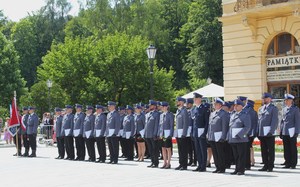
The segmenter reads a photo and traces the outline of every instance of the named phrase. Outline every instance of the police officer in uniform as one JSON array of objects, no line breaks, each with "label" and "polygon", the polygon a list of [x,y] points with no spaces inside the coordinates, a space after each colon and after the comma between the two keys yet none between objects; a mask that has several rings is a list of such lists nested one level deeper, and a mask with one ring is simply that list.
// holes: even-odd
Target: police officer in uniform
[{"label": "police officer in uniform", "polygon": [[75,105],[76,111],[76,112],[74,116],[74,125],[73,134],[75,139],[76,151],[77,156],[75,160],[78,160],[83,161],[85,158],[85,141],[83,135],[83,125],[84,123],[85,115],[82,111],[82,105],[78,104]]},{"label": "police officer in uniform", "polygon": [[22,135],[23,143],[25,150],[24,154],[22,156],[26,157],[29,156],[29,140],[27,133],[28,123],[29,114],[28,113],[28,107],[23,107],[23,115],[21,119],[22,123],[25,127],[25,129],[26,130],[22,131]]},{"label": "police officer in uniform", "polygon": [[163,169],[169,169],[171,168],[172,146],[172,140],[174,129],[174,115],[170,112],[168,110],[169,104],[166,102],[161,102],[161,105],[160,103],[162,114],[161,112],[160,116],[159,135],[162,149],[162,153],[164,162],[164,165],[160,168]]},{"label": "police officer in uniform", "polygon": [[215,110],[214,112],[210,114],[209,124],[208,135],[208,140],[211,146],[215,165],[216,165],[216,170],[212,172],[215,173],[225,173],[226,166],[225,163],[225,153],[226,155],[225,148],[226,150],[225,141],[226,139],[229,126],[229,114],[222,109],[222,107],[224,103],[224,101],[219,98],[215,98],[214,106]]},{"label": "police officer in uniform", "polygon": [[189,124],[187,138],[189,143],[188,144],[188,155],[189,161],[188,165],[191,166],[195,166],[197,165],[197,161],[195,149],[194,139],[192,137],[192,129],[193,125],[192,114],[191,114],[193,110],[193,105],[194,103],[193,98],[189,98],[187,99],[186,100],[186,107],[188,112],[189,120]]},{"label": "police officer in uniform", "polygon": [[135,109],[129,105],[126,106],[126,111],[127,115],[124,117],[123,124],[123,135],[125,146],[125,156],[126,156],[125,160],[129,161],[133,161],[134,157],[134,140],[135,128],[133,110]]},{"label": "police officer in uniform", "polygon": [[86,106],[86,113],[85,118],[83,124],[83,138],[84,138],[88,153],[89,157],[88,161],[87,159],[86,161],[90,162],[94,162],[96,161],[95,150],[95,146],[94,131],[95,117],[93,114],[93,107],[91,106]]},{"label": "police officer in uniform", "polygon": [[124,119],[126,115],[125,107],[121,106],[120,107],[119,105],[118,110],[120,117],[120,124],[121,124],[119,133],[118,137],[119,135],[120,147],[121,145],[121,150],[122,156],[121,154],[120,158],[126,158],[126,143],[125,143],[126,141],[124,136],[122,135],[124,135],[123,124]]},{"label": "police officer in uniform", "polygon": [[74,152],[74,143],[73,136],[74,120],[74,116],[72,113],[72,108],[74,108],[70,105],[66,105],[65,108],[65,113],[63,117],[61,133],[61,135],[65,137],[64,140],[67,156],[65,159],[66,160],[74,160],[75,155]]},{"label": "police officer in uniform", "polygon": [[39,122],[39,119],[36,113],[35,112],[35,107],[29,107],[29,114],[30,114],[28,118],[28,124],[27,131],[26,131],[29,138],[29,144],[31,148],[32,152],[32,154],[28,156],[31,157],[36,157],[36,142],[37,130]]},{"label": "police officer in uniform", "polygon": [[96,112],[95,123],[94,132],[94,136],[96,140],[98,153],[99,155],[99,160],[95,162],[105,163],[106,157],[106,150],[105,137],[106,125],[106,121],[107,119],[105,114],[103,113],[104,107],[100,105],[96,105]]},{"label": "police officer in uniform", "polygon": [[145,139],[148,146],[149,151],[151,158],[151,164],[148,166],[146,167],[151,168],[158,168],[159,162],[158,158],[159,156],[159,141],[158,137],[159,121],[160,114],[159,113],[156,109],[157,104],[156,101],[150,100],[149,103],[149,110],[150,110],[146,117],[145,134]]},{"label": "police officer in uniform", "polygon": [[187,136],[189,125],[189,118],[187,110],[185,106],[184,107],[185,99],[181,97],[177,97],[176,100],[178,109],[175,115],[176,122],[177,136],[177,140],[179,159],[179,166],[174,169],[177,170],[187,170],[188,160],[188,144],[190,143],[187,138]]},{"label": "police officer in uniform", "polygon": [[206,136],[208,128],[210,111],[209,105],[205,104],[202,104],[202,95],[197,93],[194,93],[194,104],[196,105],[193,110],[192,114],[193,124],[193,129],[192,129],[194,141],[195,141],[195,147],[197,158],[198,163],[198,167],[194,170],[192,171],[197,171],[202,172],[206,171],[207,157],[207,143]]},{"label": "police officer in uniform", "polygon": [[107,116],[107,130],[106,128],[107,139],[110,155],[110,164],[116,164],[118,163],[119,147],[119,140],[118,136],[120,129],[121,124],[120,117],[119,113],[116,110],[116,103],[112,101],[108,101],[108,108],[109,112]]},{"label": "police officer in uniform", "polygon": [[272,99],[272,95],[269,93],[264,93],[262,99],[263,97],[263,101],[264,105],[263,106],[259,108],[258,115],[258,137],[261,143],[261,147],[262,157],[264,165],[263,168],[259,169],[259,171],[265,171],[272,172],[274,167],[275,153],[275,138],[274,134],[276,129],[277,129],[278,123],[278,110],[276,106],[275,106],[271,103]]},{"label": "police officer in uniform", "polygon": [[297,144],[297,138],[299,133],[300,127],[300,117],[299,108],[295,105],[293,105],[293,102],[294,96],[290,94],[285,94],[284,100],[285,104],[285,106],[283,110],[283,118],[281,122],[280,130],[280,137],[282,138],[283,142],[284,151],[285,165],[283,168],[288,168],[295,169],[297,164],[298,157]]},{"label": "police officer in uniform", "polygon": [[233,175],[245,175],[246,153],[248,138],[248,133],[251,128],[251,124],[250,117],[243,109],[243,108],[245,104],[240,100],[236,99],[234,102],[234,107],[235,111],[236,112],[231,115],[229,125],[229,130],[227,135],[227,139],[232,148],[235,161],[235,168],[234,172],[230,173]]},{"label": "police officer in uniform", "polygon": [[135,139],[138,149],[137,154],[138,152],[138,160],[136,160],[141,162],[144,161],[145,151],[146,151],[144,135],[145,123],[145,115],[142,111],[142,106],[138,104],[136,105],[135,106],[135,117],[134,115],[135,127],[136,130],[135,135]]},{"label": "police officer in uniform", "polygon": [[[252,145],[255,137],[257,133],[257,127],[258,117],[257,112],[253,109],[255,102],[249,99],[248,98],[245,108],[244,108],[250,116],[251,122],[251,128],[248,133],[249,140],[247,145],[246,162],[246,170],[250,170],[251,168],[251,155],[253,152],[253,150]],[[253,155],[253,157],[252,160],[254,157]]]},{"label": "police officer in uniform", "polygon": [[58,150],[58,157],[55,158],[57,159],[64,159],[65,154],[64,137],[61,132],[62,126],[63,117],[61,113],[62,110],[60,108],[56,107],[55,110],[54,125],[54,129],[56,133],[57,146]]}]

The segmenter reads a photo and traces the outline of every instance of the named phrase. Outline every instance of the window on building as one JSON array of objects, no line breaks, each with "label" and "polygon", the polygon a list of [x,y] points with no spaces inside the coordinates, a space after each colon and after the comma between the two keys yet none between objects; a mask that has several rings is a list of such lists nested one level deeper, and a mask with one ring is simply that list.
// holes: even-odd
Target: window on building
[{"label": "window on building", "polygon": [[298,42],[295,37],[288,33],[283,33],[274,37],[270,44],[269,44],[267,52],[267,55],[272,56],[278,56],[291,55],[296,53],[300,53],[300,47]]}]

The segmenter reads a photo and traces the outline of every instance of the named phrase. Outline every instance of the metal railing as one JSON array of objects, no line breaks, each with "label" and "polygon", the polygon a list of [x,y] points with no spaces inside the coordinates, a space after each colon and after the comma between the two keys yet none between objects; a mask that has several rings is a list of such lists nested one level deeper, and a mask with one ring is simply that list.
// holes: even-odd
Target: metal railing
[{"label": "metal railing", "polygon": [[263,6],[267,6],[269,5],[281,3],[287,2],[290,0],[237,0],[236,4],[235,5],[234,10],[235,12],[239,12],[250,9]]}]

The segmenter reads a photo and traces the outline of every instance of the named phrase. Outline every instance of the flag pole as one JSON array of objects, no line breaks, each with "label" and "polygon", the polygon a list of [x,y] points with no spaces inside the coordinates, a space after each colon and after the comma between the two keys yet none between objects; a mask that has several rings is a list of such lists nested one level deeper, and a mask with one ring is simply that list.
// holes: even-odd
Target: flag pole
[{"label": "flag pole", "polygon": [[[16,144],[17,152],[17,156],[19,156],[19,152],[18,149],[19,151],[18,138],[18,133],[19,129],[17,126],[16,137]],[[14,91],[14,104],[16,105],[16,91]],[[17,109],[17,105],[16,107],[15,105],[15,111]]]}]

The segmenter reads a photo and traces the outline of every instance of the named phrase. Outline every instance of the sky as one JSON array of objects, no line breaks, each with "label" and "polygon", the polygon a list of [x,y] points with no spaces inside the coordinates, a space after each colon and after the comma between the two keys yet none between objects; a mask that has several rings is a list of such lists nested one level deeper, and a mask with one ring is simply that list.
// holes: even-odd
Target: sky
[{"label": "sky", "polygon": [[[40,8],[46,4],[45,1],[46,0],[0,0],[0,10],[3,10],[4,15],[9,19],[13,21],[18,21],[28,15],[28,11],[30,13],[33,11],[39,10]],[[77,1],[78,0],[68,0],[72,5],[72,9],[69,14],[73,15],[77,15],[79,9],[79,5]]]}]

